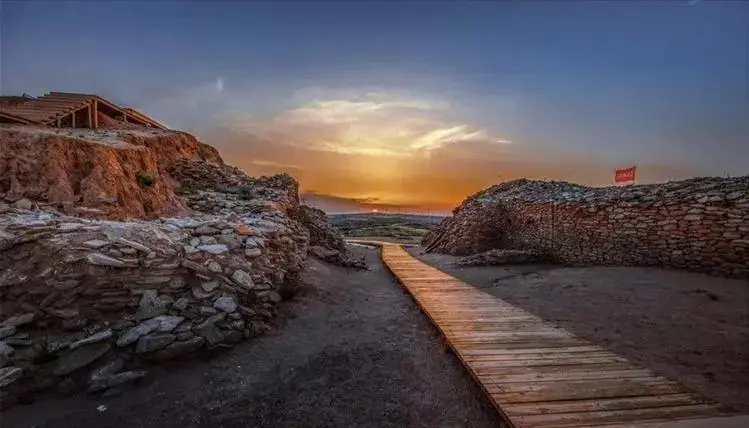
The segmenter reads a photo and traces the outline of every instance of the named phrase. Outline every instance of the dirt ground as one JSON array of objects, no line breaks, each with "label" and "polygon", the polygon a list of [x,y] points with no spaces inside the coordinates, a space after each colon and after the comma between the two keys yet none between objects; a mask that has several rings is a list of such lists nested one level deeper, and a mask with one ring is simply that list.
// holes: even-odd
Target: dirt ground
[{"label": "dirt ground", "polygon": [[439,334],[379,262],[378,250],[357,247],[352,250],[365,254],[372,270],[365,272],[345,269],[313,261],[305,275],[305,290],[284,306],[281,325],[262,338],[242,344],[211,360],[191,362],[151,372],[145,383],[116,397],[106,398],[100,396],[48,397],[31,404],[15,406],[0,416],[1,428],[49,428],[158,427],[162,428],[223,427],[499,427],[499,417],[454,355],[445,351]]},{"label": "dirt ground", "polygon": [[422,248],[410,248],[410,252],[422,260],[470,284],[562,327],[668,377],[678,380],[691,389],[745,413],[749,413],[749,281],[716,277],[682,271],[653,268],[616,267],[569,268],[558,266],[453,267],[456,257],[434,254],[421,255]]}]

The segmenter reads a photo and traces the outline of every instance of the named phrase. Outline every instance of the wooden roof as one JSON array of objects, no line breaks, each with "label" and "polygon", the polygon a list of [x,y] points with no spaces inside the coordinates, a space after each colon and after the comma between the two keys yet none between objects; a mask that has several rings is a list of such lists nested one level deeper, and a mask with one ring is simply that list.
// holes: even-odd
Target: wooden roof
[{"label": "wooden roof", "polygon": [[5,96],[0,97],[0,113],[10,118],[14,117],[23,119],[28,122],[44,125],[52,125],[57,119],[88,106],[94,101],[98,102],[110,108],[127,114],[140,121],[161,129],[167,129],[164,125],[134,110],[120,107],[94,94],[69,93],[61,92],[51,92],[38,98],[32,98]]}]

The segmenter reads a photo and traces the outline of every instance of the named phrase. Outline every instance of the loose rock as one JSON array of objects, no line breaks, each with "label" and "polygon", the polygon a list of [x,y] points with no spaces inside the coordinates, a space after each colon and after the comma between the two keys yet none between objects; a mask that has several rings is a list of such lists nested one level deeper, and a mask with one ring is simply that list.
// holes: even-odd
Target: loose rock
[{"label": "loose rock", "polygon": [[255,287],[255,285],[250,275],[246,272],[242,270],[238,270],[233,273],[231,279],[236,283],[242,287],[246,289],[251,290]]},{"label": "loose rock", "polygon": [[62,356],[58,362],[54,371],[55,375],[60,376],[66,375],[70,373],[86,366],[92,363],[109,351],[111,345],[107,342],[99,342],[94,344],[80,347]]},{"label": "loose rock", "polygon": [[195,337],[185,341],[172,343],[163,349],[156,352],[153,356],[154,359],[161,360],[169,360],[186,356],[200,349],[206,341],[203,337]]},{"label": "loose rock", "polygon": [[159,333],[161,332],[142,336],[139,340],[135,352],[138,353],[152,352],[163,348],[170,344],[176,340],[176,336],[169,333]]},{"label": "loose rock", "polygon": [[5,367],[0,369],[0,389],[4,389],[21,378],[23,373],[22,369],[18,367]]},{"label": "loose rock", "polygon": [[235,312],[237,305],[232,297],[219,297],[214,303],[213,307],[221,311],[228,313]]},{"label": "loose rock", "polygon": [[68,346],[71,350],[79,347],[96,343],[110,339],[113,335],[113,331],[109,329],[102,331],[88,337],[72,343]]},{"label": "loose rock", "polygon": [[7,325],[9,326],[0,327],[0,340],[1,340],[7,337],[11,336],[16,333],[17,329],[17,327],[13,325]]},{"label": "loose rock", "polygon": [[96,265],[114,267],[124,267],[127,265],[120,260],[105,255],[100,253],[91,253],[86,256],[86,260],[91,264]]},{"label": "loose rock", "polygon": [[5,327],[19,327],[28,324],[32,322],[36,319],[36,313],[26,313],[11,317],[3,321],[2,326]]}]

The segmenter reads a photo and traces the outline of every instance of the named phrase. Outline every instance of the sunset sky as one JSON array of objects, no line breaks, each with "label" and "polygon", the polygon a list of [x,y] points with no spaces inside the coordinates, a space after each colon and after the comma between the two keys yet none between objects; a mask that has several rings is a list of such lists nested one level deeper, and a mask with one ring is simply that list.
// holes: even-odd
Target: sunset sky
[{"label": "sunset sky", "polygon": [[610,185],[614,168],[638,164],[638,183],[705,175],[749,175],[749,2],[675,1],[594,2],[271,2],[4,2],[0,8],[0,92],[39,94],[52,90],[93,93],[136,108],[171,127],[186,130],[218,148],[227,161],[254,175],[286,171],[299,179],[306,198],[334,212],[389,204],[413,211],[448,210],[470,194],[499,181],[522,177],[568,180],[593,185]]}]

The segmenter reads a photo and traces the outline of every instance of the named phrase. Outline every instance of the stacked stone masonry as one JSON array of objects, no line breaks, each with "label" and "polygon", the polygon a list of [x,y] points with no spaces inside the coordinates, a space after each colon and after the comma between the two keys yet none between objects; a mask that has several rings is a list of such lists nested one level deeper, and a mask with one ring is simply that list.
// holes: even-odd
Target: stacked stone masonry
[{"label": "stacked stone masonry", "polygon": [[732,277],[749,278],[749,177],[731,178],[701,178],[650,185],[592,188],[561,182],[546,182],[521,179],[488,188],[470,197],[454,210],[453,216],[446,219],[423,240],[427,250],[459,255],[473,254],[495,248],[525,249],[544,253],[561,263],[576,265],[628,265],[669,267]]},{"label": "stacked stone masonry", "polygon": [[[145,189],[159,197],[175,198],[181,217],[166,217],[144,220],[141,212],[127,209],[128,201],[117,195],[125,181],[137,188],[127,162],[113,163],[116,174],[104,175],[89,183],[120,209],[109,212],[87,205],[85,198],[74,201],[84,205],[72,210],[32,189],[27,169],[55,160],[33,147],[29,139],[36,130],[15,128],[1,135],[9,138],[0,141],[0,180],[13,185],[0,187],[0,407],[4,408],[49,389],[67,393],[82,391],[114,393],[146,375],[150,365],[219,351],[268,331],[280,301],[293,292],[311,249],[334,243],[336,248],[324,248],[344,261],[346,248],[339,246],[340,236],[325,236],[336,232],[320,218],[304,215],[310,209],[299,204],[298,183],[288,175],[253,178],[223,163],[215,150],[186,135],[179,137],[185,145],[160,140],[162,134],[145,136],[136,144],[149,149],[148,159],[163,181],[160,187],[152,186]],[[58,153],[73,153],[67,157],[84,158],[94,146],[103,159],[119,159],[133,151],[134,136],[115,131],[117,138],[130,138],[129,144],[82,140],[80,135],[54,139]],[[71,177],[78,173],[79,161],[61,165],[60,174]],[[90,134],[87,138],[110,138],[108,134]],[[311,230],[319,243],[311,246]],[[139,190],[126,196],[139,197]],[[38,143],[49,143],[46,135]]]}]

